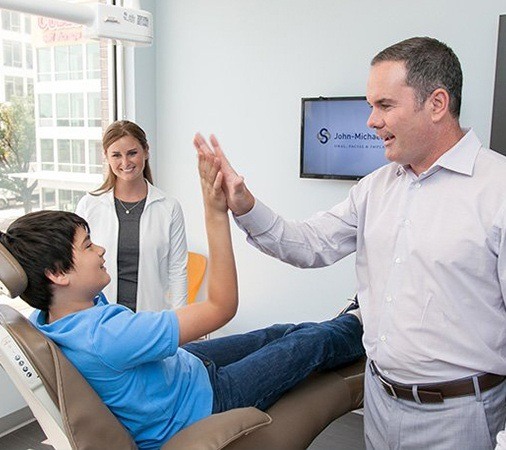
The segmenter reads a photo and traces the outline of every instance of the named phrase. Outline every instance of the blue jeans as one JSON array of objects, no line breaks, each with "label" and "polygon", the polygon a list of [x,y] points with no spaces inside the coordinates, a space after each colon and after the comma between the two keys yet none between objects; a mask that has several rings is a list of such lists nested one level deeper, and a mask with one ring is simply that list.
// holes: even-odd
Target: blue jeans
[{"label": "blue jeans", "polygon": [[182,347],[202,360],[208,371],[214,395],[213,404],[213,414],[239,407],[253,406],[265,410],[279,399],[284,393],[313,372],[336,368],[352,362],[365,354],[362,344],[363,327],[356,317],[350,314],[345,314],[323,323],[280,324],[252,332],[205,341],[193,342]]}]

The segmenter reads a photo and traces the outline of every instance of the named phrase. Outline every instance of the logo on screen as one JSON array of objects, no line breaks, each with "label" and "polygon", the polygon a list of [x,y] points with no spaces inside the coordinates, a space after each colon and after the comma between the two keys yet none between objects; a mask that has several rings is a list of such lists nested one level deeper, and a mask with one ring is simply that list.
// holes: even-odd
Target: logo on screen
[{"label": "logo on screen", "polygon": [[321,128],[317,135],[317,139],[319,140],[321,144],[325,144],[330,140],[331,136],[330,132],[325,128]]}]

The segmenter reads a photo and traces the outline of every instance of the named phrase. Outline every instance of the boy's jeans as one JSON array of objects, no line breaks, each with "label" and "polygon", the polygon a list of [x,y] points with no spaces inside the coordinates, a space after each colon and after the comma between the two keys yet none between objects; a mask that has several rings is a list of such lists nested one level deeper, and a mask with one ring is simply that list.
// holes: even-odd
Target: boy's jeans
[{"label": "boy's jeans", "polygon": [[203,361],[208,371],[214,394],[213,413],[220,412],[239,407],[254,406],[262,410],[266,409],[279,399],[285,392],[314,371],[324,370],[338,367],[352,362],[364,354],[362,343],[363,328],[356,317],[350,314],[345,314],[328,321],[320,323],[285,324],[277,325],[244,334],[229,336],[207,341],[200,341],[187,344],[182,347],[192,353]]}]

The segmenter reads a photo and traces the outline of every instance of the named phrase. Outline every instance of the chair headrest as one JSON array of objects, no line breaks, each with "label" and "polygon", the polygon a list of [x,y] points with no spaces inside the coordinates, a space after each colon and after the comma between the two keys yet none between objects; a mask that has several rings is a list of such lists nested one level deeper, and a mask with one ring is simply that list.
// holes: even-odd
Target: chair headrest
[{"label": "chair headrest", "polygon": [[0,293],[8,296],[14,298],[20,295],[26,290],[28,282],[26,274],[18,262],[6,248],[0,243]]}]

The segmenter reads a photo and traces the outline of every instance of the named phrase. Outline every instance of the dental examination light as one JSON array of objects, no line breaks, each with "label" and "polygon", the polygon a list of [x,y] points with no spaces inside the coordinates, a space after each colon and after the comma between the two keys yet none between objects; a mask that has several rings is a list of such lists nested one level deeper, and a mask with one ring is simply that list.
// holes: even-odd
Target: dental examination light
[{"label": "dental examination light", "polygon": [[153,38],[153,23],[152,14],[144,10],[128,8],[120,6],[97,3],[84,4],[80,3],[71,3],[59,0],[45,0],[41,1],[27,0],[0,0],[0,8],[10,10],[53,18],[83,25],[87,27],[85,32],[88,37],[96,39],[107,38],[131,44],[148,46],[152,44]]}]

